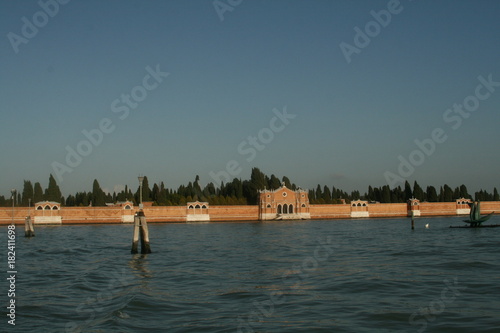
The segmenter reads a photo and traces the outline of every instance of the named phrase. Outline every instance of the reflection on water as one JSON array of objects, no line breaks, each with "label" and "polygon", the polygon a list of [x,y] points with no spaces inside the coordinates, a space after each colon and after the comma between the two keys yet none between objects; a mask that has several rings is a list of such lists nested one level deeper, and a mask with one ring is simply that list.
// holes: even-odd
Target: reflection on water
[{"label": "reflection on water", "polygon": [[[150,224],[152,254],[130,254],[131,230],[129,225],[38,227],[36,239],[19,239],[17,253],[19,277],[16,296],[18,321],[16,327],[19,332],[238,332],[336,332],[417,331],[425,326],[425,332],[457,331],[468,332],[500,330],[500,321],[497,310],[500,304],[500,253],[499,248],[500,230],[486,230],[448,229],[449,224],[461,224],[458,218],[441,219],[416,219],[416,228],[413,232],[408,219],[329,221],[310,221],[259,223]],[[461,293],[452,300],[450,292],[445,292],[446,302],[440,297],[446,285],[444,281],[455,281]],[[329,248],[321,247],[329,238],[333,245]],[[432,228],[424,229],[428,222]]]},{"label": "reflection on water", "polygon": [[139,278],[143,278],[146,283],[148,279],[152,277],[152,272],[148,268],[148,262],[147,260],[148,254],[134,254],[132,255],[131,256],[131,260],[129,260],[129,266],[134,274],[135,275]]}]

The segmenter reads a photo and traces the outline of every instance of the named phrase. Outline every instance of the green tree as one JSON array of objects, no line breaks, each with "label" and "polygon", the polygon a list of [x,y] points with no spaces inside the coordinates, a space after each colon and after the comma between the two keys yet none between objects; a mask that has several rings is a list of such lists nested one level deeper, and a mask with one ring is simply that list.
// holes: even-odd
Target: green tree
[{"label": "green tree", "polygon": [[372,187],[373,186],[369,186],[368,188],[367,199],[369,201],[375,201],[375,196],[374,191]]},{"label": "green tree", "polygon": [[470,198],[470,196],[468,192],[467,188],[463,183],[460,187],[460,197],[463,198]]},{"label": "green tree", "polygon": [[167,201],[167,197],[168,193],[167,189],[165,187],[163,182],[160,183],[159,192],[157,196],[156,201],[158,205],[166,205]]},{"label": "green tree", "polygon": [[312,190],[308,190],[308,196],[310,203],[315,203],[316,199],[315,192]]},{"label": "green tree", "polygon": [[319,200],[323,198],[323,195],[322,190],[320,184],[318,184],[316,188],[315,196],[317,200]]},{"label": "green tree", "polygon": [[126,200],[126,192],[127,191],[123,190],[118,193],[117,192],[116,198],[116,202],[122,202]]},{"label": "green tree", "polygon": [[199,200],[203,196],[201,187],[200,182],[200,177],[197,175],[196,174],[195,181],[193,184],[193,188],[194,194],[198,196]]},{"label": "green tree", "polygon": [[323,189],[323,192],[322,197],[325,202],[326,203],[330,203],[332,202],[332,198],[331,193],[329,187],[325,185]]},{"label": "green tree", "polygon": [[[144,176],[142,188],[142,198],[143,202],[151,201],[151,190],[149,186],[148,178],[145,176]],[[139,185],[135,194],[135,199],[136,203],[139,203],[140,199],[140,187]]]},{"label": "green tree", "polygon": [[413,192],[410,185],[408,181],[405,181],[405,185],[404,194],[405,194],[404,199],[406,201],[412,198],[413,196]]},{"label": "green tree", "polygon": [[203,193],[209,198],[216,195],[216,190],[215,185],[211,182],[207,184],[203,190]]},{"label": "green tree", "polygon": [[291,182],[288,177],[284,176],[283,178],[282,176],[282,181],[285,185],[287,188],[292,189],[293,189],[294,186],[291,183]]},{"label": "green tree", "polygon": [[390,189],[388,185],[384,185],[381,192],[381,203],[391,203],[391,193]]},{"label": "green tree", "polygon": [[61,200],[62,195],[59,187],[56,182],[55,178],[50,173],[49,180],[49,184],[46,190],[45,189],[44,199],[48,201],[60,202]]},{"label": "green tree", "polygon": [[393,194],[394,192],[396,199],[397,197],[397,201],[394,201],[394,203],[405,203],[408,201],[405,199],[405,195],[401,187],[402,186],[399,186],[394,189],[393,190]]},{"label": "green tree", "polygon": [[158,204],[158,198],[160,194],[160,190],[159,186],[155,183],[153,186],[151,194],[152,200],[154,202],[157,204]]},{"label": "green tree", "polygon": [[381,200],[381,192],[380,188],[376,187],[373,189],[374,201],[379,202],[381,202],[382,198]]},{"label": "green tree", "polygon": [[427,201],[432,202],[438,202],[439,200],[435,187],[431,186],[427,186],[426,191]]},{"label": "green tree", "polygon": [[90,204],[91,197],[91,193],[88,193],[84,191],[85,192],[80,192],[76,193],[75,198],[75,206],[89,206]]},{"label": "green tree", "polygon": [[34,195],[34,190],[31,181],[28,181],[24,180],[24,185],[22,193],[21,205],[25,207],[29,205],[30,201],[33,206],[33,202],[32,202]]},{"label": "green tree", "polygon": [[391,200],[390,202],[394,203],[398,203],[400,199],[397,193],[393,191],[391,191]]},{"label": "green tree", "polygon": [[267,184],[266,177],[264,173],[262,172],[257,168],[252,168],[250,181],[255,188],[256,190],[260,190],[264,189]]},{"label": "green tree", "polygon": [[92,195],[91,199],[93,207],[94,206],[105,206],[106,200],[106,195],[102,189],[101,188],[96,178],[93,182],[92,191]]},{"label": "green tree", "polygon": [[494,188],[493,199],[495,201],[500,201],[500,197],[496,187]]},{"label": "green tree", "polygon": [[361,199],[360,194],[360,192],[356,190],[354,190],[352,191],[350,196],[351,200],[357,200]]},{"label": "green tree", "polygon": [[68,195],[66,199],[66,204],[64,205],[71,207],[75,206],[76,204],[76,200],[75,196],[71,195]]},{"label": "green tree", "polygon": [[452,202],[453,200],[453,191],[449,186],[445,184],[443,187],[443,202]]},{"label": "green tree", "polygon": [[413,192],[413,194],[414,198],[419,199],[417,200],[424,201],[425,199],[425,194],[423,190],[417,182],[416,180],[414,183]]},{"label": "green tree", "polygon": [[263,173],[257,168],[252,168],[251,174],[250,181],[244,181],[242,185],[243,186],[242,191],[244,196],[249,204],[257,204],[258,202],[259,195],[258,191],[266,188],[268,182],[264,173]]},{"label": "green tree", "polygon": [[280,180],[273,174],[272,174],[269,180],[268,185],[268,189],[272,190],[276,190],[276,189],[280,188],[281,184]]}]

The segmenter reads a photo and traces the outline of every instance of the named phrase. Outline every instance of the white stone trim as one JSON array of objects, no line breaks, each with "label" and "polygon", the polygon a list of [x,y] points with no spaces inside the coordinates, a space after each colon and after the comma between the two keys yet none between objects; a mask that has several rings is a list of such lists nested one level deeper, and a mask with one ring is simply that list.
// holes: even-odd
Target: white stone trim
[{"label": "white stone trim", "polygon": [[351,218],[358,218],[369,217],[369,212],[367,211],[351,211]]},{"label": "white stone trim", "polygon": [[122,215],[122,223],[134,223],[134,215]]},{"label": "white stone trim", "polygon": [[60,216],[35,216],[34,219],[34,224],[62,224],[62,217]]},{"label": "white stone trim", "polygon": [[408,212],[409,216],[411,216],[412,214],[413,211],[413,215],[413,216],[421,216],[421,211],[419,210],[415,210],[411,211]]},{"label": "white stone trim", "polygon": [[210,215],[208,214],[188,214],[186,217],[186,221],[189,222],[206,222],[210,221]]}]

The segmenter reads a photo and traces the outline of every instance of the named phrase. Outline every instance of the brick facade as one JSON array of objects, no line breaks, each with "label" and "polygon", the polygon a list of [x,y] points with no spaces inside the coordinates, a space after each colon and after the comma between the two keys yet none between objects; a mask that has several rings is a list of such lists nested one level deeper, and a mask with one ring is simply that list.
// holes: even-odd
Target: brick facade
[{"label": "brick facade", "polygon": [[295,191],[289,189],[283,184],[281,187],[275,190],[265,190],[259,191],[259,220],[279,220],[296,219],[310,219],[310,206],[307,192],[303,190],[299,189]]}]

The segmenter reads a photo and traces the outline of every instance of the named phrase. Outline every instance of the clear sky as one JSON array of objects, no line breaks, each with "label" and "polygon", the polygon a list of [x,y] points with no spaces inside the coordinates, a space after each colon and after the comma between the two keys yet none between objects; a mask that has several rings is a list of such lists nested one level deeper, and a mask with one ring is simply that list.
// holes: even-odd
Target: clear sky
[{"label": "clear sky", "polygon": [[[56,177],[64,195],[90,189],[95,178],[109,191],[126,184],[136,188],[138,174],[148,175],[150,183],[162,181],[173,189],[200,176],[202,185],[215,180],[210,176],[228,168],[237,178],[248,179],[253,166],[269,175],[286,176],[302,188],[313,188],[318,184],[365,192],[368,187],[389,184],[388,174],[426,186],[447,184],[455,188],[464,182],[470,190],[500,188],[499,166],[500,82],[500,1],[448,0],[382,0],[289,0],[285,1],[239,0],[111,1],[74,0],[55,6],[55,0],[43,0],[45,11],[36,0],[0,1],[0,108],[1,168],[0,194],[8,195],[10,188],[22,189],[24,178],[47,186],[50,173]],[[465,104],[470,111],[453,109],[454,104]],[[84,131],[93,134],[93,143],[86,138]],[[68,150],[75,152],[67,161]],[[424,142],[420,149],[415,140]]]}]

